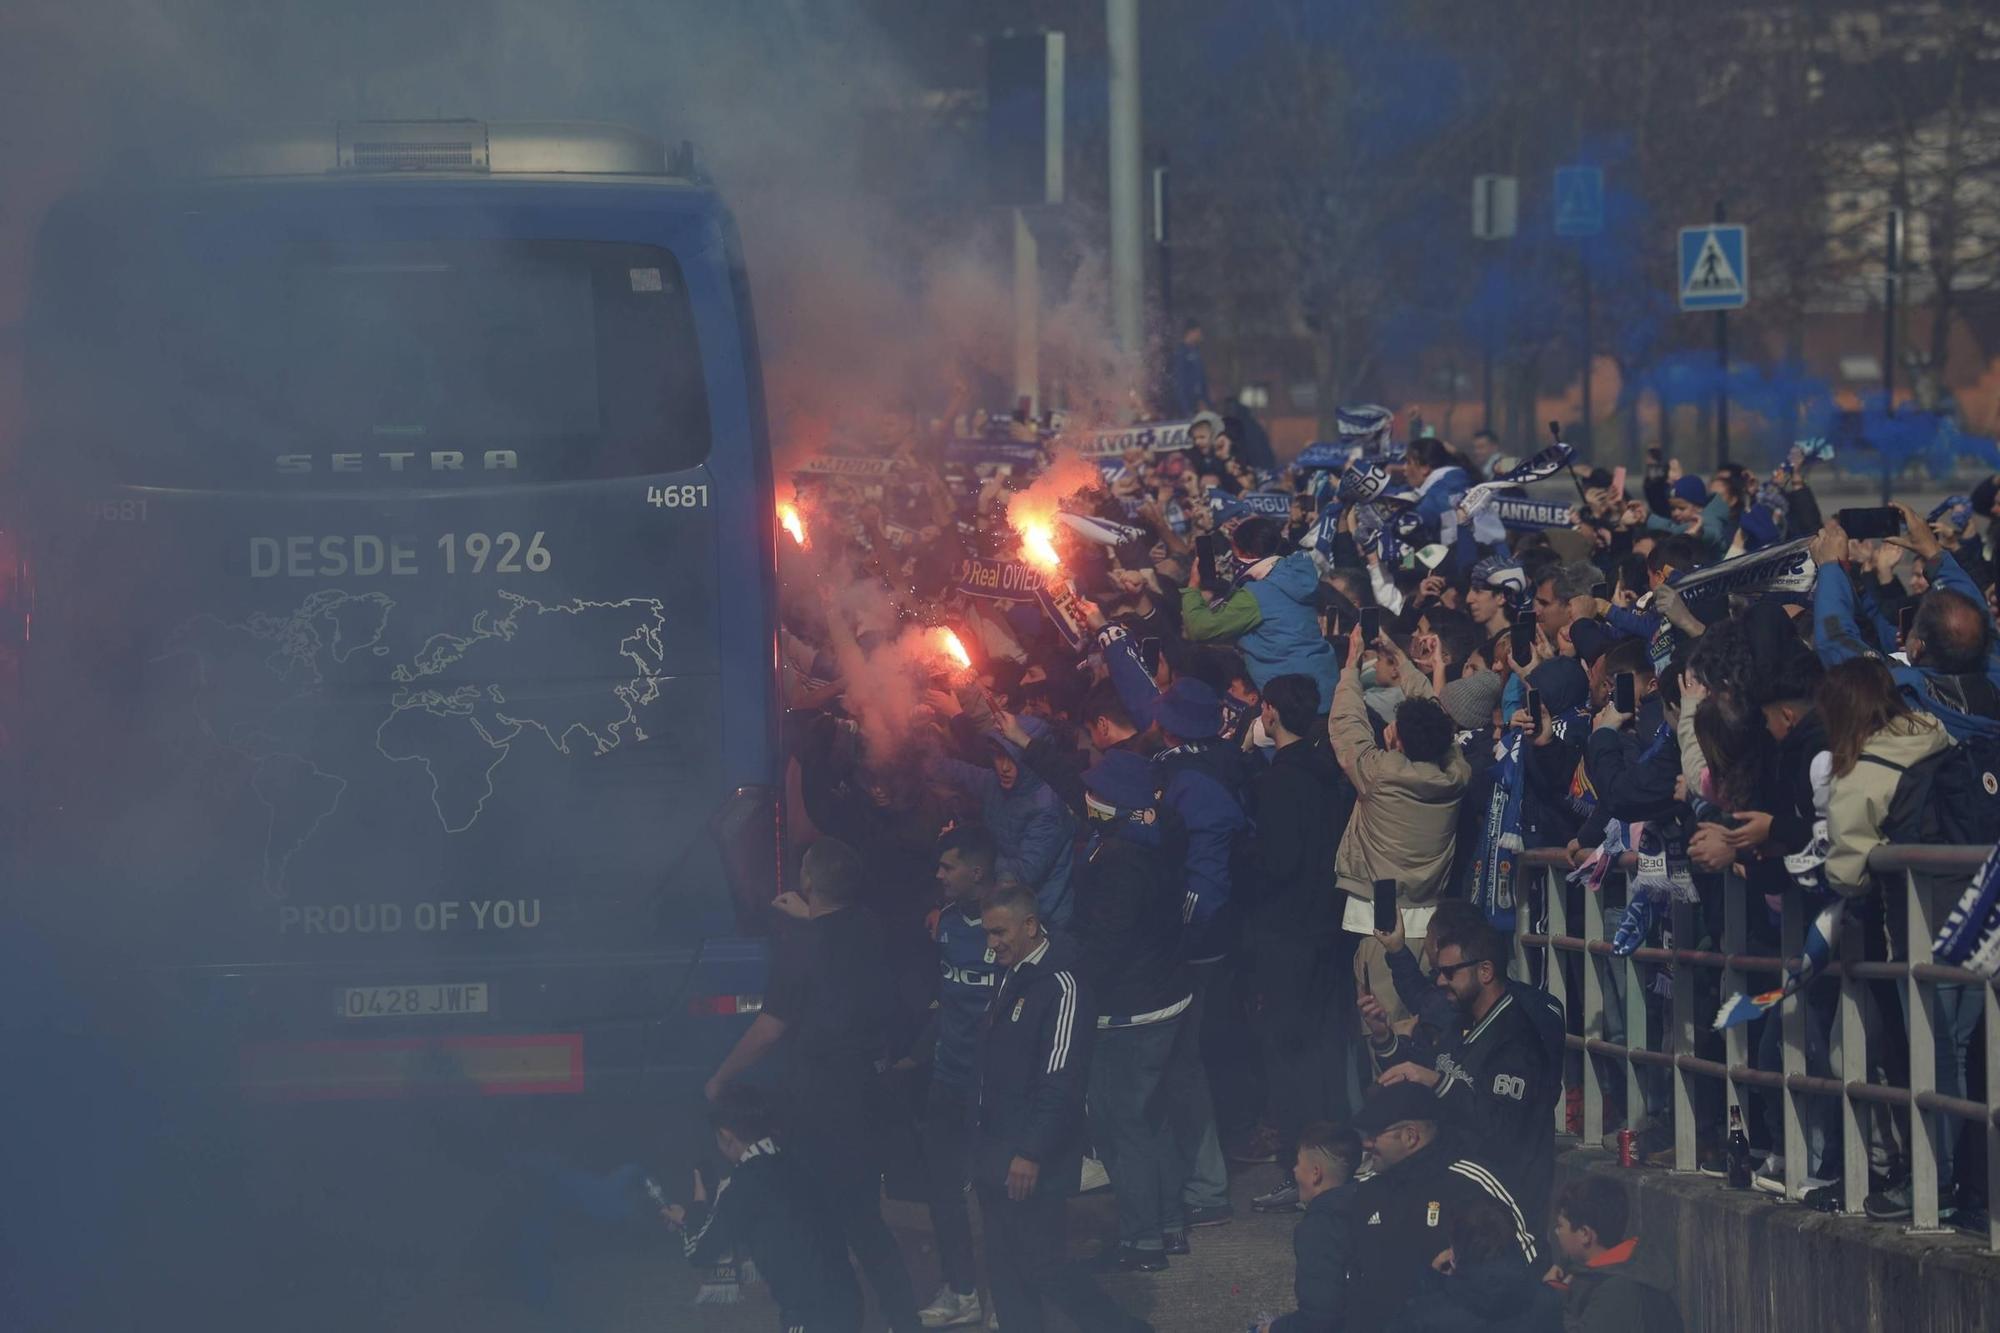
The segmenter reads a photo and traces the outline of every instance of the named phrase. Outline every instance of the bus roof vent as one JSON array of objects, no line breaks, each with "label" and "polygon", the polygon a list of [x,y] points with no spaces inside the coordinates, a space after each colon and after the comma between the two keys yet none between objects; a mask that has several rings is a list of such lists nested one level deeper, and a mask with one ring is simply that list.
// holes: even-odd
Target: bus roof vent
[{"label": "bus roof vent", "polygon": [[437,121],[377,121],[341,122],[338,131],[338,165],[340,170],[371,173],[394,172],[482,172],[490,170],[488,130],[484,123],[471,120],[441,120]]},{"label": "bus roof vent", "polygon": [[625,127],[585,122],[489,122],[460,120],[352,120],[338,125],[274,127],[241,140],[204,146],[195,163],[195,175],[210,177],[281,177],[335,174],[584,174],[651,176],[696,174],[691,152],[684,147],[671,168],[660,140]]}]

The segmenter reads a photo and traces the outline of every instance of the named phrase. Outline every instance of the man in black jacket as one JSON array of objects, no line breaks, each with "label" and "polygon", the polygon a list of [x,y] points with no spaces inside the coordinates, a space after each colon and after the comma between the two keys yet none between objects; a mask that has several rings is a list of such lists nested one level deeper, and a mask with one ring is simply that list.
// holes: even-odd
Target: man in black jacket
[{"label": "man in black jacket", "polygon": [[1360,1142],[1354,1131],[1321,1121],[1301,1129],[1291,1171],[1305,1213],[1294,1229],[1296,1311],[1260,1325],[1258,1333],[1339,1333],[1343,1328],[1348,1278],[1354,1243],[1356,1188],[1350,1181],[1360,1162]]},{"label": "man in black jacket", "polygon": [[[1290,1166],[1301,1130],[1310,1122],[1345,1118],[1348,1034],[1354,1025],[1352,971],[1356,936],[1341,929],[1340,895],[1332,891],[1335,854],[1354,802],[1354,791],[1324,737],[1324,721],[1317,716],[1317,685],[1308,675],[1282,675],[1268,680],[1262,698],[1264,726],[1277,745],[1275,756],[1253,782],[1255,845],[1263,890],[1245,921],[1244,940],[1253,999],[1253,1023],[1263,1064],[1270,1117],[1278,1138],[1277,1161]],[[1290,1178],[1252,1202],[1259,1211],[1289,1211],[1301,1201]]]},{"label": "man in black jacket", "polygon": [[754,1260],[780,1308],[780,1326],[789,1333],[857,1333],[861,1326],[861,1301],[840,1228],[810,1178],[775,1141],[772,1117],[758,1095],[732,1090],[709,1113],[719,1153],[735,1167],[709,1201],[700,1173],[695,1173],[693,1202],[666,1205],[661,1212],[669,1224],[684,1231],[685,1256],[696,1266],[712,1266],[734,1257]]},{"label": "man in black jacket", "polygon": [[1506,1207],[1524,1267],[1533,1267],[1539,1258],[1536,1243],[1515,1199],[1489,1168],[1458,1154],[1440,1134],[1438,1099],[1431,1091],[1412,1081],[1379,1088],[1356,1115],[1353,1124],[1373,1165],[1373,1173],[1356,1182],[1354,1242],[1349,1270],[1367,1279],[1348,1284],[1345,1326],[1355,1330],[1391,1330],[1405,1302],[1431,1285],[1435,1260],[1448,1247],[1452,1220],[1469,1199],[1488,1198]]},{"label": "man in black jacket", "polygon": [[992,893],[982,917],[997,963],[1007,969],[981,1027],[973,1171],[984,1217],[989,1282],[1001,1327],[1012,1333],[1041,1333],[1045,1326],[1044,1299],[1055,1302],[1080,1329],[1150,1333],[1151,1326],[1123,1311],[1087,1274],[1067,1261],[1065,1207],[1081,1169],[1084,1101],[1096,1018],[1095,1003],[1077,970],[1075,948],[1043,931],[1032,891],[1011,883]]},{"label": "man in black jacket", "polygon": [[1461,1019],[1459,1030],[1437,1034],[1435,1046],[1423,1036],[1397,1037],[1391,1028],[1385,1043],[1377,1034],[1386,1026],[1371,1021],[1371,1050],[1383,1086],[1415,1085],[1434,1095],[1431,1115],[1452,1129],[1454,1145],[1497,1173],[1540,1231],[1552,1185],[1554,1146],[1552,1086],[1560,1072],[1550,1068],[1546,1045],[1532,1015],[1507,989],[1504,938],[1489,926],[1477,923],[1438,947],[1435,983],[1451,994]]},{"label": "man in black jacket", "polygon": [[[1183,1016],[1192,1002],[1192,981],[1181,958],[1180,865],[1186,839],[1178,816],[1160,801],[1152,766],[1138,754],[1114,748],[1079,775],[1051,737],[1045,734],[1023,747],[1023,759],[1084,822],[1087,840],[1072,869],[1073,932],[1082,952],[1079,967],[1099,1007],[1087,1099],[1098,1145],[1117,1195],[1119,1242],[1105,1267],[1154,1273],[1167,1267],[1167,1236],[1185,1240],[1180,1188],[1185,1173],[1159,1091]],[[1001,714],[998,725],[1016,744],[1027,738],[1014,718]]]},{"label": "man in black jacket", "polygon": [[794,1128],[794,1148],[834,1212],[891,1328],[900,1333],[921,1328],[907,1265],[881,1213],[880,1104],[877,1069],[887,1056],[894,994],[879,921],[855,903],[866,875],[853,849],[835,839],[822,837],[804,853],[800,879],[808,915],[781,949],[763,1009],[708,1082],[706,1095],[716,1101],[741,1075],[785,1042],[791,1103],[803,1111]]},{"label": "man in black jacket", "polygon": [[[1445,1033],[1456,1032],[1463,1026],[1452,990],[1438,986],[1409,948],[1406,935],[1399,922],[1394,931],[1374,933],[1383,948],[1399,1000],[1417,1019],[1419,1027]],[[1525,1009],[1540,1036],[1550,1069],[1560,1068],[1566,1049],[1566,1015],[1562,1004],[1546,990],[1510,976],[1504,981],[1509,995]],[[1466,933],[1488,924],[1481,908],[1461,898],[1441,900],[1422,945],[1427,954],[1426,963],[1434,967],[1436,951],[1448,943],[1466,944]],[[1364,997],[1361,1004],[1371,1032],[1377,1029],[1379,1002],[1371,1007],[1371,997]],[[1563,1088],[1554,1079],[1549,1089],[1551,1111]]]}]

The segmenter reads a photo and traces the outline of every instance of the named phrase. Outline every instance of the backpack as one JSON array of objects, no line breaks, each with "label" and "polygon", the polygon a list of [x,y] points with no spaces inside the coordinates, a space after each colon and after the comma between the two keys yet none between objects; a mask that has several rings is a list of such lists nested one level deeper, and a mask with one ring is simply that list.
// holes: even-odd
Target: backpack
[{"label": "backpack", "polygon": [[1886,841],[1899,844],[1963,844],[1990,846],[2000,841],[2000,740],[1976,736],[1907,767],[1866,753],[1859,760],[1890,769],[1899,775],[1881,831]]}]

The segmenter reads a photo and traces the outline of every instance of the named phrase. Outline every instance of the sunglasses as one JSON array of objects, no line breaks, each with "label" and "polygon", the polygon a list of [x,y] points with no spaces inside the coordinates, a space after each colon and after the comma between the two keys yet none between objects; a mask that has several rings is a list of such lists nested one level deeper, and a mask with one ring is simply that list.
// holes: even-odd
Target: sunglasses
[{"label": "sunglasses", "polygon": [[1454,978],[1459,971],[1468,968],[1475,967],[1482,963],[1492,961],[1484,959],[1469,959],[1456,964],[1449,965],[1439,964],[1435,967],[1435,975],[1449,980]]}]

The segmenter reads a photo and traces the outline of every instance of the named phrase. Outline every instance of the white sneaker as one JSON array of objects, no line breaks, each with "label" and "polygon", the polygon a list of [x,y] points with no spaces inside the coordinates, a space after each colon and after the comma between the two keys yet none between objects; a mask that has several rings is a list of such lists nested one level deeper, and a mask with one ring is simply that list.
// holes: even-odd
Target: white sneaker
[{"label": "white sneaker", "polygon": [[1109,1186],[1110,1180],[1107,1169],[1101,1160],[1087,1155],[1082,1161],[1080,1177],[1079,1193],[1086,1194]]},{"label": "white sneaker", "polygon": [[959,1294],[947,1284],[941,1286],[931,1303],[918,1312],[920,1321],[925,1328],[947,1328],[981,1323],[984,1313],[977,1293]]}]

